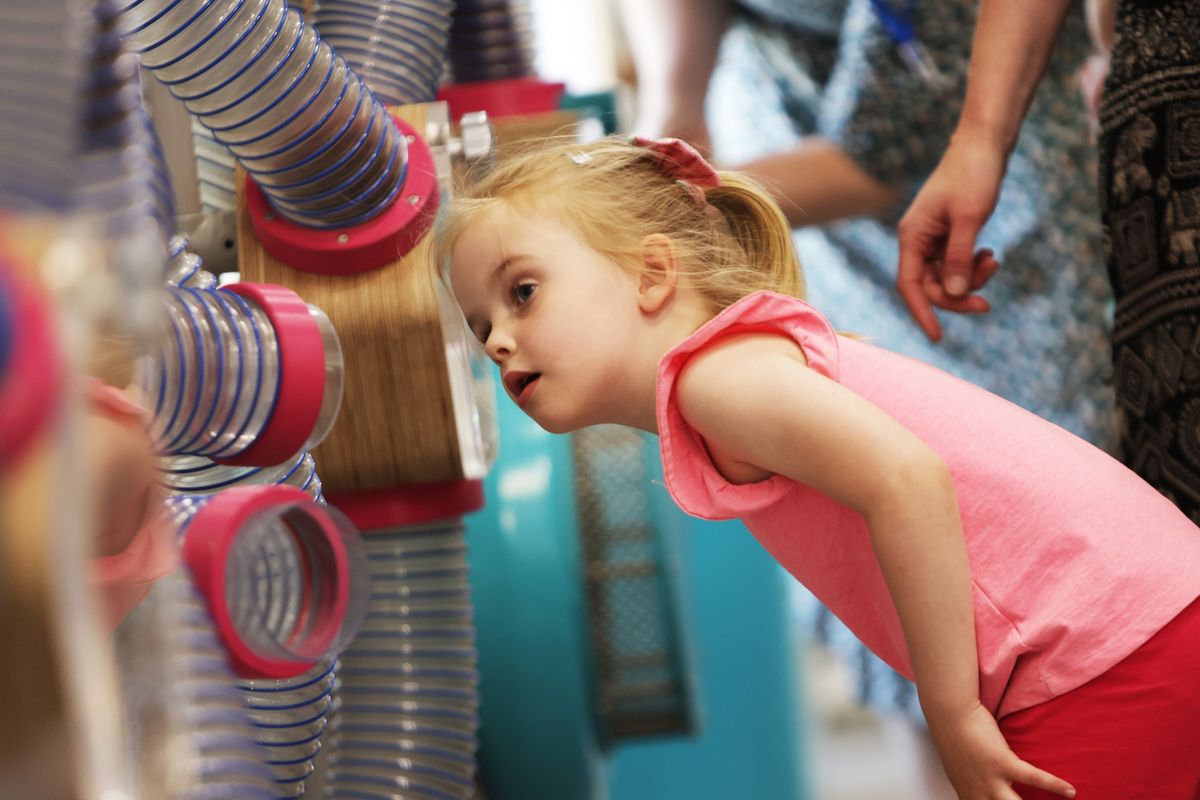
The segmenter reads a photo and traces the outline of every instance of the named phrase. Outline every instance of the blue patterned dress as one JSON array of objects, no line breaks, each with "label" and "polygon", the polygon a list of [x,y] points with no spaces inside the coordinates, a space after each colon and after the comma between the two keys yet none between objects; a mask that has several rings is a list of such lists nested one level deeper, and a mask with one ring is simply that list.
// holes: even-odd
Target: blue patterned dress
[{"label": "blue patterned dress", "polygon": [[[1082,12],[1073,7],[1012,157],[997,209],[979,242],[994,249],[1003,266],[984,291],[995,309],[985,316],[940,315],[944,335],[941,344],[930,344],[912,320],[894,287],[898,250],[895,223],[944,152],[963,102],[977,0],[947,0],[915,3],[913,22],[919,38],[947,80],[945,87],[933,89],[901,62],[868,0],[744,0],[751,12],[737,21],[726,38],[710,92],[708,113],[717,156],[728,164],[787,148],[805,134],[818,133],[837,144],[869,174],[900,191],[903,201],[892,218],[860,219],[799,231],[796,236],[812,302],[840,328],[869,337],[873,343],[935,365],[1009,399],[1108,450],[1115,444],[1110,354],[1111,292],[1104,265],[1096,183],[1096,155],[1075,73],[1090,51]],[[916,708],[912,687],[862,648],[834,618],[801,602],[822,635],[851,657],[864,697],[876,705]],[[789,6],[798,10],[789,25],[785,14]]]}]

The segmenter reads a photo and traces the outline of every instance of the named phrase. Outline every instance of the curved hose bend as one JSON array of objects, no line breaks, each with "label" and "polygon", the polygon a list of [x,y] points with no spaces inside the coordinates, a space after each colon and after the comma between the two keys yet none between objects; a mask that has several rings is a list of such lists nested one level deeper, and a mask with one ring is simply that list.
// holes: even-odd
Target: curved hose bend
[{"label": "curved hose bend", "polygon": [[141,60],[234,155],[265,192],[277,212],[295,223],[320,228],[340,228],[365,222],[388,208],[403,186],[407,164],[407,144],[384,107],[342,57],[283,0],[132,0],[121,8],[128,41]]}]

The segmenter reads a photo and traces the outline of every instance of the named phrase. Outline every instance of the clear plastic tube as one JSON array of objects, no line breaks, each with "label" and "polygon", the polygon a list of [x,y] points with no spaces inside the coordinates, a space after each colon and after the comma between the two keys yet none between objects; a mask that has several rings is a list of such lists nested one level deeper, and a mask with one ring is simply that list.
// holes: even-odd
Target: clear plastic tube
[{"label": "clear plastic tube", "polygon": [[[227,557],[225,576],[225,601],[239,639],[265,658],[317,660],[305,673],[286,679],[253,678],[236,681],[259,743],[266,751],[266,764],[272,769],[279,798],[304,797],[306,784],[323,745],[330,714],[337,708],[335,656],[356,633],[366,611],[369,590],[368,565],[363,544],[354,527],[335,510],[301,502],[260,511],[243,521]],[[336,637],[317,634],[324,618],[321,609],[334,607],[328,566],[336,561],[329,551],[329,531],[319,529],[328,520],[335,522],[348,562],[349,587],[344,619]],[[172,497],[169,506],[182,536],[211,498],[201,496]]]},{"label": "clear plastic tube", "polygon": [[[233,614],[233,625],[242,640],[254,646],[255,650],[274,658],[318,660],[341,651],[358,630],[366,611],[369,594],[369,567],[362,539],[352,524],[334,508],[305,503],[262,512],[246,521],[232,548],[226,574],[226,601]],[[319,609],[335,606],[338,586],[326,570],[336,560],[330,539],[340,539],[351,585],[340,588],[349,596],[337,636],[321,634],[330,621]],[[337,531],[328,530],[331,522]]]},{"label": "clear plastic tube", "polygon": [[264,430],[273,412],[281,376],[276,331],[263,311],[247,299],[226,292],[175,287],[165,293],[166,330],[151,366],[143,371],[141,386],[155,413],[151,433],[160,452],[167,455],[234,456],[249,447]]},{"label": "clear plastic tube", "polygon": [[390,105],[433,101],[445,68],[454,2],[449,0],[326,0],[319,5],[314,15],[314,24],[323,38],[340,54],[344,56],[376,95]]},{"label": "clear plastic tube", "polygon": [[[357,632],[365,614],[369,595],[369,569],[364,544],[355,527],[338,510],[309,501],[272,502],[241,520],[236,530],[229,532],[231,543],[223,563],[213,567],[222,571],[223,607],[228,609],[231,634],[259,658],[288,661],[316,661],[337,655]],[[211,536],[205,510],[214,496],[170,496],[167,507],[181,539],[191,535]],[[259,495],[244,493],[238,496],[239,501]],[[191,533],[203,524],[202,533]]]},{"label": "clear plastic tube", "polygon": [[[197,289],[186,285],[171,287],[165,295],[165,328],[155,355],[143,364],[140,384],[155,417],[150,430],[160,452],[166,455],[193,455],[208,458],[234,458],[255,443],[273,421],[281,384],[280,337],[266,312],[251,299],[222,289]],[[344,364],[338,337],[327,317],[318,308],[307,306],[321,340],[325,357],[323,393],[315,423],[302,446],[306,449],[316,446],[331,429],[341,403]],[[173,261],[174,268],[188,276],[200,268],[185,251]]]},{"label": "clear plastic tube", "polygon": [[209,272],[203,269],[203,259],[188,250],[188,239],[183,236],[173,236],[168,243],[168,266],[166,279],[169,286],[179,286],[196,289],[214,289],[217,285],[217,278]]},{"label": "clear plastic tube", "polygon": [[326,746],[331,718],[338,704],[336,662],[327,660],[319,663],[305,674],[286,680],[245,680],[237,682],[256,733],[257,742],[267,751],[267,763],[274,773],[279,798],[297,798],[310,795],[307,783],[314,771],[316,760]]},{"label": "clear plastic tube", "polygon": [[315,468],[315,461],[310,453],[303,451],[279,465],[268,467],[241,467],[218,464],[208,459],[188,456],[163,458],[160,462],[164,483],[170,491],[183,494],[208,494],[238,485],[286,484],[299,488],[318,502],[324,503],[322,482]]},{"label": "clear plastic tube", "polygon": [[92,7],[97,27],[89,49],[89,72],[82,88],[80,153],[74,163],[75,207],[80,214],[94,222],[106,245],[108,264],[123,299],[118,313],[115,308],[109,313],[119,328],[141,334],[149,333],[159,314],[158,297],[166,264],[167,241],[174,227],[174,198],[161,147],[143,103],[136,58],[126,51],[116,27],[117,12],[113,0],[102,0]]},{"label": "clear plastic tube", "polygon": [[45,0],[36,4],[11,0],[1,4],[4,22],[0,27],[0,208],[21,211],[64,211],[71,207],[75,168],[80,140],[80,110],[89,46],[96,27],[91,5],[73,0]]},{"label": "clear plastic tube", "polygon": [[[256,179],[278,212],[292,221],[314,227],[343,227],[369,220],[389,206],[402,188],[407,166],[407,144],[382,105],[350,67],[284,0],[208,0],[200,5],[169,0],[135,0],[122,7],[128,38],[144,65],[160,77],[222,145],[226,145]],[[337,165],[332,169],[312,166],[319,153],[321,163]]]},{"label": "clear plastic tube", "polygon": [[120,667],[124,711],[129,740],[124,745],[131,750],[140,773],[141,796],[170,797],[174,800],[211,800],[218,797],[244,800],[274,800],[279,796],[274,774],[268,766],[269,751],[261,746],[232,673],[203,595],[198,591],[185,568],[160,579],[143,602],[113,636]]},{"label": "clear plastic tube", "polygon": [[478,721],[478,673],[470,606],[466,547],[461,522],[452,520],[432,525],[372,533],[365,538],[371,566],[372,586],[370,606],[359,635],[341,657],[342,702],[337,733],[325,780],[332,796],[384,796],[411,791],[414,795],[460,799],[473,797]]},{"label": "clear plastic tube", "polygon": [[454,20],[449,47],[449,58],[454,81],[459,83],[531,77],[535,75],[532,23],[528,0],[458,0],[454,12]]}]

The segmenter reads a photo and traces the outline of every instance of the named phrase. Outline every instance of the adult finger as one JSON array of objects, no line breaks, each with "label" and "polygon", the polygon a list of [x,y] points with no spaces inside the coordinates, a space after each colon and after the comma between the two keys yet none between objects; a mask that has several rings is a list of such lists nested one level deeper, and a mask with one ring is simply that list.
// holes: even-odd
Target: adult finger
[{"label": "adult finger", "polygon": [[897,280],[897,288],[911,315],[930,340],[935,342],[940,339],[941,329],[925,289],[926,278],[930,275],[926,260],[926,254],[917,237],[901,235],[900,240],[899,265]]},{"label": "adult finger", "polygon": [[958,313],[984,313],[990,310],[990,304],[984,297],[974,294],[969,294],[957,297],[949,294],[942,283],[935,277],[931,276],[925,283],[923,287],[927,300],[934,306],[941,309]]},{"label": "adult finger", "polygon": [[971,284],[974,264],[975,241],[983,222],[982,216],[966,212],[959,212],[952,217],[945,251],[943,273],[943,284],[951,295],[959,296],[967,293]]},{"label": "adult finger", "polygon": [[971,292],[979,291],[990,279],[1001,266],[990,249],[986,248],[976,253],[972,282],[970,288]]}]

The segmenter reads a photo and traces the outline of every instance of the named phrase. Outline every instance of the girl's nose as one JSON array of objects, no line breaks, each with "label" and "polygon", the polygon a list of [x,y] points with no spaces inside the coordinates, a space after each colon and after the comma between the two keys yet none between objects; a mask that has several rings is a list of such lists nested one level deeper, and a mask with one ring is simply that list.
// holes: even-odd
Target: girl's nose
[{"label": "girl's nose", "polygon": [[515,351],[515,344],[510,334],[505,330],[495,327],[488,334],[485,350],[486,354],[499,365],[505,359],[512,356]]}]

